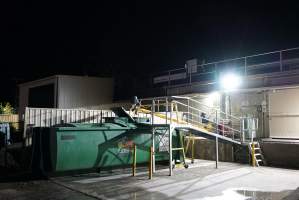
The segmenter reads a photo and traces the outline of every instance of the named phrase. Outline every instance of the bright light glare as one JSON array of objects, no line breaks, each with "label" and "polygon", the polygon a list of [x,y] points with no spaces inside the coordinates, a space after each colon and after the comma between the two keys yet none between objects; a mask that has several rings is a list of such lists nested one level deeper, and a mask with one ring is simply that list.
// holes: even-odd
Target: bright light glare
[{"label": "bright light glare", "polygon": [[222,88],[226,90],[230,90],[229,91],[237,89],[239,86],[240,88],[241,82],[241,77],[235,74],[231,73],[227,74],[225,74],[221,77],[220,82],[221,89]]},{"label": "bright light glare", "polygon": [[214,91],[214,92],[208,94],[208,96],[206,100],[205,104],[211,107],[214,106],[215,103],[218,102],[220,96],[219,92]]}]

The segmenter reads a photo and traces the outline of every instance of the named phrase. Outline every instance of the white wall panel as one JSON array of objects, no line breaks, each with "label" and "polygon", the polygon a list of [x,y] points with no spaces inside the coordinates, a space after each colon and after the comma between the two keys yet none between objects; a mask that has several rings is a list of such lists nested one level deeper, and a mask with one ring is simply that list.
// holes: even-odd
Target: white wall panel
[{"label": "white wall panel", "polygon": [[299,89],[296,88],[292,89],[286,89],[276,90],[269,92],[269,115],[270,133],[270,137],[275,138],[299,138]]},{"label": "white wall panel", "polygon": [[102,104],[108,104],[112,103],[113,99],[113,78],[82,77],[76,76],[59,76],[59,83],[58,104],[58,108],[86,108],[90,109],[94,107],[98,106]]}]

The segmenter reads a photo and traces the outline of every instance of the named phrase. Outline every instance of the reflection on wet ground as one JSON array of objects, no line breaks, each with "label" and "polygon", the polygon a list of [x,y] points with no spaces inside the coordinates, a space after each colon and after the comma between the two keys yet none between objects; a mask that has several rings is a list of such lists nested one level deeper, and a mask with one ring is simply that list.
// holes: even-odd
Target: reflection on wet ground
[{"label": "reflection on wet ground", "polygon": [[148,174],[139,166],[136,177],[131,177],[130,170],[120,170],[103,174],[93,173],[71,176],[57,177],[53,177],[48,180],[12,180],[8,182],[0,180],[0,200],[5,199],[51,199],[60,200],[68,199],[72,200],[107,199],[121,200],[125,199],[140,200],[223,200],[299,200],[299,171],[266,167],[253,168],[249,166],[232,163],[220,163],[218,169],[215,169],[215,163],[211,161],[198,160],[194,166],[187,169],[174,169],[174,176],[169,176],[168,169],[157,170],[152,180],[148,180]]},{"label": "reflection on wet ground", "polygon": [[275,192],[269,192],[259,191],[241,190],[237,190],[237,192],[245,197],[247,197],[248,200],[281,200],[288,196],[292,191],[288,190],[287,191]]}]

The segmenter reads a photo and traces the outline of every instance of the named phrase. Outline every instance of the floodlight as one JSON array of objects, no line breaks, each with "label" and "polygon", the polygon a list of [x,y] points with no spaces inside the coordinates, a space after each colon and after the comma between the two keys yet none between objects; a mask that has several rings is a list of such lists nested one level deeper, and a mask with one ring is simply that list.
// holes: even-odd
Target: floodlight
[{"label": "floodlight", "polygon": [[234,90],[240,87],[242,81],[240,76],[236,74],[232,73],[226,73],[228,74],[223,74],[223,76],[221,76],[220,81],[220,87],[225,90],[229,91]]}]

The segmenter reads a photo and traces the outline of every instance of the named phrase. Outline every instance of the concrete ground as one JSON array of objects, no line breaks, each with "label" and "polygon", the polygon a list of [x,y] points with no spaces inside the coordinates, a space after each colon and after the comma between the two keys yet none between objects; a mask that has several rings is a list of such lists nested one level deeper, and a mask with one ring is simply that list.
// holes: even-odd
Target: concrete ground
[{"label": "concrete ground", "polygon": [[[0,199],[70,199],[74,200],[79,199],[112,199],[116,200],[125,199],[131,199],[135,200],[140,199],[145,200],[149,199],[153,200],[166,199],[172,200],[187,199],[218,200],[243,200],[247,199],[258,200],[299,200],[299,171],[295,170],[265,167],[258,167],[254,168],[247,165],[219,162],[219,169],[215,169],[215,161],[197,160],[189,169],[175,169],[172,177],[168,176],[168,169],[158,170],[154,175],[153,179],[149,180],[146,172],[138,173],[136,177],[132,177],[128,174],[119,173],[119,175],[111,175],[86,174],[74,176],[58,177],[45,181],[14,182],[12,183],[0,183]],[[140,171],[140,168],[136,170]]]}]

